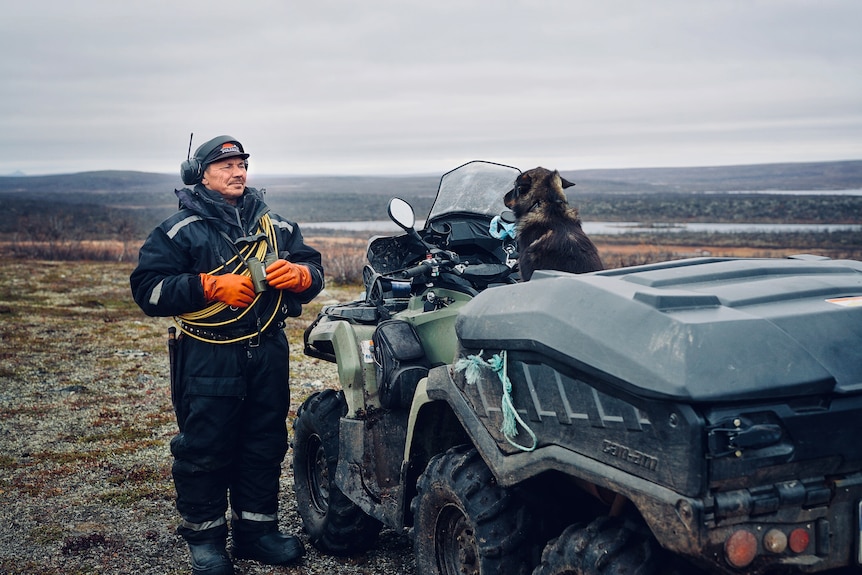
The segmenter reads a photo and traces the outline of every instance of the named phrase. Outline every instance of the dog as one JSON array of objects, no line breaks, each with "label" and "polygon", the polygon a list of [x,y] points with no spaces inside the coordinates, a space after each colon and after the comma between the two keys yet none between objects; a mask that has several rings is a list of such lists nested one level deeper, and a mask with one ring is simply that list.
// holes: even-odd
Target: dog
[{"label": "dog", "polygon": [[516,236],[519,254],[518,261],[522,281],[529,281],[536,269],[549,269],[577,273],[591,272],[604,269],[597,249],[583,230],[577,209],[568,205],[564,189],[576,185],[561,177],[558,171],[537,167],[521,174],[516,178],[513,189],[504,195],[504,203],[516,216]]}]

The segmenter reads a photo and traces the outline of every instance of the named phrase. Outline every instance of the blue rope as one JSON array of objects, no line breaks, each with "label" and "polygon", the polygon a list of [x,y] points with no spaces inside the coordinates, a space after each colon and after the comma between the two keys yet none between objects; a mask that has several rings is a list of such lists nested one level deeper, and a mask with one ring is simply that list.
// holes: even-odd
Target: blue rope
[{"label": "blue rope", "polygon": [[[465,377],[468,384],[475,385],[479,380],[482,369],[490,369],[498,375],[502,385],[502,392],[501,408],[503,419],[501,430],[508,443],[520,450],[529,452],[535,450],[537,443],[537,438],[535,434],[519,415],[513,404],[512,397],[512,384],[507,374],[506,350],[501,350],[500,354],[494,354],[488,361],[482,358],[483,350],[477,355],[471,355],[457,361],[455,365],[456,371],[465,371]],[[517,427],[518,423],[530,436],[533,444],[529,447],[517,443],[511,439],[520,434]]]}]

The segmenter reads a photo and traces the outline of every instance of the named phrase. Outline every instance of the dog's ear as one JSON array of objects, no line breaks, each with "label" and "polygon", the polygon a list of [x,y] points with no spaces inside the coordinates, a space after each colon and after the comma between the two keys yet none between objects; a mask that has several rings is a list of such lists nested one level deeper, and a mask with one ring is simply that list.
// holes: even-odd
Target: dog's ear
[{"label": "dog's ear", "polygon": [[575,186],[576,184],[567,180],[561,176],[560,176],[559,172],[555,170],[555,175],[560,178],[561,186],[564,190],[565,189],[569,187]]}]

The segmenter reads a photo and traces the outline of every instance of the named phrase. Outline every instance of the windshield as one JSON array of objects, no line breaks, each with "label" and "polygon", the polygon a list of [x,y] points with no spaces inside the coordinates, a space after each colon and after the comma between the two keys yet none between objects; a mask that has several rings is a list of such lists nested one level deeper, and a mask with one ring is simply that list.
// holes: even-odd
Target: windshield
[{"label": "windshield", "polygon": [[506,209],[503,200],[505,194],[513,188],[515,178],[521,173],[517,168],[485,161],[471,161],[447,173],[442,176],[435,201],[428,217],[428,223],[445,215],[460,212],[465,212],[494,217]]}]

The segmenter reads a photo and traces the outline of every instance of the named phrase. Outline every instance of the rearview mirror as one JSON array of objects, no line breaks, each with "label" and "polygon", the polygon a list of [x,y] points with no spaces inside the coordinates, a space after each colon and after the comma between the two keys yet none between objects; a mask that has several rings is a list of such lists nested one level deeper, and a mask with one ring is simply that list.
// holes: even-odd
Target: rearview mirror
[{"label": "rearview mirror", "polygon": [[406,201],[400,198],[393,198],[389,201],[388,212],[390,219],[404,230],[412,230],[415,224],[415,214],[411,205]]}]

